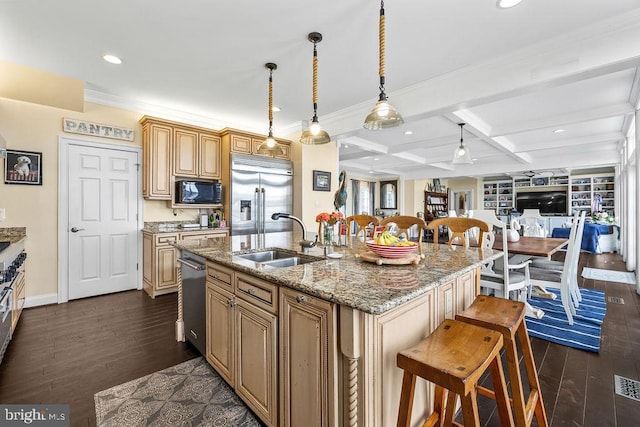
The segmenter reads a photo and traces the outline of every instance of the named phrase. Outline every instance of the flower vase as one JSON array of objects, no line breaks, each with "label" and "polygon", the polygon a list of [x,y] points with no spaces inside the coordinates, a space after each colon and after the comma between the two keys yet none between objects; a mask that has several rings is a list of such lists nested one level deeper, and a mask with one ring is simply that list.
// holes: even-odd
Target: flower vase
[{"label": "flower vase", "polygon": [[333,225],[328,225],[330,224],[325,223],[323,229],[323,242],[324,246],[332,246],[333,244],[333,237],[334,229]]}]

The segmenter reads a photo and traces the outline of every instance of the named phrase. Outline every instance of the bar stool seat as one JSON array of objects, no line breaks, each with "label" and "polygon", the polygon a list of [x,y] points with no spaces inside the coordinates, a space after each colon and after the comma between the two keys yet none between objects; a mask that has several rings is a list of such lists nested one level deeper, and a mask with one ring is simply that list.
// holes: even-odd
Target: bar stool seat
[{"label": "bar stool seat", "polygon": [[[507,368],[510,380],[511,398],[516,426],[530,427],[535,414],[538,426],[548,426],[548,422],[541,393],[533,355],[525,321],[526,305],[522,302],[501,298],[481,295],[477,297],[467,309],[456,315],[456,320],[493,330],[503,334]],[[529,385],[530,392],[525,405],[525,400],[517,349],[516,339],[519,341]],[[495,399],[496,393],[486,387],[478,386],[478,393]]]},{"label": "bar stool seat", "polygon": [[485,328],[446,318],[433,333],[416,345],[397,354],[397,365],[404,371],[397,426],[410,427],[416,377],[420,377],[435,384],[435,393],[434,410],[427,419],[423,426],[444,425],[454,424],[453,420],[457,396],[460,396],[465,426],[480,426],[479,420],[476,389],[480,377],[489,369],[495,389],[496,400],[502,426],[513,426],[513,422],[500,357],[500,351],[503,345],[503,338],[500,333]]}]

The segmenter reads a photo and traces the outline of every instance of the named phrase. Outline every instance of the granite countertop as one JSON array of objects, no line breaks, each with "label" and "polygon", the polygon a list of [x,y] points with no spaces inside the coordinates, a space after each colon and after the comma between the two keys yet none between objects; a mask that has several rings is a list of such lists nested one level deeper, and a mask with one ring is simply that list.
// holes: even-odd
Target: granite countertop
[{"label": "granite countertop", "polygon": [[481,251],[477,248],[450,247],[446,245],[435,245],[431,243],[422,243],[422,250],[425,257],[418,265],[379,265],[356,258],[357,254],[368,249],[360,240],[354,239],[353,248],[335,247],[333,252],[344,255],[339,259],[324,258],[322,247],[311,248],[307,255],[317,256],[321,260],[287,268],[257,269],[234,261],[233,255],[272,248],[282,248],[299,252],[300,233],[292,232],[266,233],[262,242],[258,235],[234,236],[176,242],[175,246],[236,270],[248,273],[276,284],[304,292],[322,299],[351,307],[370,314],[381,314],[421,295],[461,274],[471,271],[482,264],[483,260],[495,259],[501,257],[503,252],[488,250]]},{"label": "granite countertop", "polygon": [[12,244],[17,243],[26,238],[26,227],[13,227],[9,228],[0,228],[0,241],[7,241]]},{"label": "granite countertop", "polygon": [[142,231],[148,233],[154,234],[179,232],[200,231],[216,231],[214,230],[226,231],[230,229],[227,227],[203,227],[199,226],[195,227],[184,227],[184,224],[194,224],[194,221],[163,221],[161,222],[145,222]]}]

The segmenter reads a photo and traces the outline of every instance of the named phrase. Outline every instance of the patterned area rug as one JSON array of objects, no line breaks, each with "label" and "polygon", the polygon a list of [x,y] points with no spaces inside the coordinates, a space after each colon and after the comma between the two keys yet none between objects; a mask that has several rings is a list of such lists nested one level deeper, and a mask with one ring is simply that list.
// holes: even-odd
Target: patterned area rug
[{"label": "patterned area rug", "polygon": [[623,283],[634,285],[636,284],[636,279],[634,273],[630,272],[614,271],[611,270],[597,269],[585,267],[582,273],[582,277],[589,279],[614,282]]},{"label": "patterned area rug", "polygon": [[95,394],[95,402],[97,426],[101,427],[166,426],[234,426],[252,427],[261,425],[259,421],[221,377],[210,367],[203,357],[194,359],[129,382],[108,389]]},{"label": "patterned area rug", "polygon": [[545,315],[540,319],[526,317],[525,320],[529,335],[563,345],[593,352],[599,352],[601,335],[601,328],[606,312],[605,295],[603,291],[580,288],[582,299],[573,318],[574,324],[570,326],[561,301],[559,289],[547,288],[548,292],[556,293],[557,298],[553,300],[544,298],[533,297],[528,300],[533,307],[544,310]]}]

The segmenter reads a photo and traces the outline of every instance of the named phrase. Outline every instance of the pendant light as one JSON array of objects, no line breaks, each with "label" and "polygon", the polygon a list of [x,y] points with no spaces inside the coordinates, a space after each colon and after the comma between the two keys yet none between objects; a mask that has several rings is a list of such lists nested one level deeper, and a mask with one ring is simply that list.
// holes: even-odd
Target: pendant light
[{"label": "pendant light", "polygon": [[313,32],[308,35],[308,40],[314,44],[313,56],[313,116],[310,125],[302,134],[300,140],[301,143],[311,145],[317,145],[329,143],[331,139],[328,133],[321,129],[317,115],[317,102],[318,98],[317,91],[317,71],[318,65],[317,50],[316,46],[322,39],[321,33]]},{"label": "pendant light", "polygon": [[379,24],[379,66],[380,88],[379,100],[375,105],[371,113],[366,117],[364,125],[365,129],[375,130],[399,126],[405,122],[400,113],[387,102],[387,97],[384,90],[385,78],[385,23],[384,2],[381,1]]},{"label": "pendant light", "polygon": [[460,146],[455,149],[454,155],[452,163],[455,164],[471,164],[472,162],[469,149],[463,145],[463,128],[466,123],[458,123],[458,126],[460,126]]},{"label": "pendant light", "polygon": [[275,63],[266,63],[265,66],[269,71],[268,96],[268,106],[269,128],[268,135],[264,142],[260,144],[257,150],[257,154],[264,155],[284,155],[284,151],[280,145],[278,144],[273,136],[272,128],[273,122],[272,88],[273,85],[272,80],[273,71],[278,68]]}]

